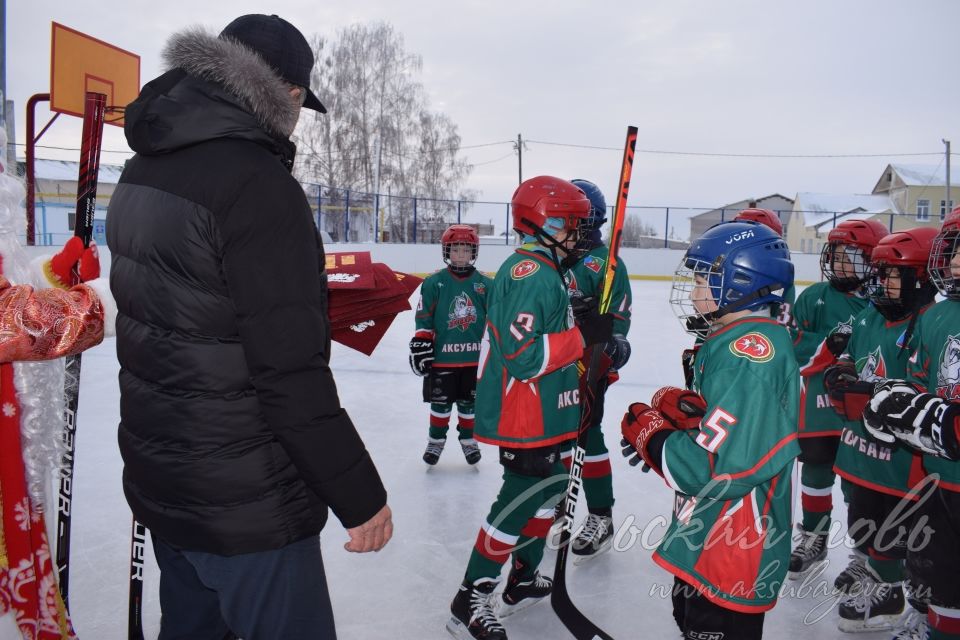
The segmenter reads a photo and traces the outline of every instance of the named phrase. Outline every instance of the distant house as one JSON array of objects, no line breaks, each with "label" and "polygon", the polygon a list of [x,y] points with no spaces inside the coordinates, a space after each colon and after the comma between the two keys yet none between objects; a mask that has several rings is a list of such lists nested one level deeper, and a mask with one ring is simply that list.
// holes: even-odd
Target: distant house
[{"label": "distant house", "polygon": [[946,170],[944,165],[889,164],[873,189],[873,194],[883,194],[889,196],[897,211],[904,216],[896,222],[898,229],[919,226],[939,226],[946,214],[954,208],[954,202],[960,199],[960,177],[951,176],[951,195],[949,204],[946,197]]},{"label": "distant house", "polygon": [[790,224],[784,235],[791,250],[804,253],[820,253],[830,230],[841,221],[874,218],[889,226],[896,213],[895,207],[887,195],[861,195],[809,193],[798,193],[790,215]]},{"label": "distant house", "polygon": [[[60,245],[73,234],[75,217],[79,163],[75,161],[66,161],[38,159],[35,162],[35,235],[36,243],[40,245]],[[94,241],[105,245],[104,221],[107,207],[122,172],[123,166],[107,165],[101,164],[99,169],[94,231]],[[18,163],[18,173],[22,178],[25,174],[25,162],[21,159]]]},{"label": "distant house", "polygon": [[761,198],[749,199],[726,205],[720,208],[704,212],[690,218],[690,236],[691,240],[698,238],[708,228],[715,224],[733,219],[739,211],[751,207],[769,209],[779,214],[784,227],[784,234],[789,226],[789,213],[793,208],[793,200],[779,194],[772,194]]}]

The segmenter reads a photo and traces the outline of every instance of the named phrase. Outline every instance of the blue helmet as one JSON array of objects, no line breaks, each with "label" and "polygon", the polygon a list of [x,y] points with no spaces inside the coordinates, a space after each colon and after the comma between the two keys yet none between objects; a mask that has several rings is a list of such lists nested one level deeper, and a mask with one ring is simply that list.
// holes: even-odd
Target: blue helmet
[{"label": "blue helmet", "polygon": [[607,205],[603,194],[597,185],[590,181],[582,179],[573,179],[570,182],[582,189],[590,201],[591,205],[591,209],[586,220],[581,224],[581,228],[587,231],[595,231],[600,229],[607,219]]},{"label": "blue helmet", "polygon": [[[754,310],[767,305],[782,303],[784,291],[793,285],[794,269],[788,248],[783,239],[767,226],[753,221],[731,221],[712,226],[691,244],[675,274],[671,299],[675,311],[689,333],[705,336],[714,320],[729,313],[745,310]],[[696,309],[690,295],[698,284],[697,280],[705,281],[711,299],[718,309],[705,313]]]}]

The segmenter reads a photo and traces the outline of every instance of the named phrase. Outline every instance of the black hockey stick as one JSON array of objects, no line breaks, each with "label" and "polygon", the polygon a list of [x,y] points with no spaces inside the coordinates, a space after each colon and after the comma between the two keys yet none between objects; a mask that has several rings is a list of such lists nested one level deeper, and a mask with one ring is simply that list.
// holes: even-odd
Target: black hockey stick
[{"label": "black hockey stick", "polygon": [[133,517],[132,522],[128,610],[128,640],[144,640],[142,621],[143,574],[146,543],[146,528]]},{"label": "black hockey stick", "polygon": [[[551,604],[558,617],[577,640],[612,640],[612,637],[587,618],[573,603],[568,592],[565,575],[574,514],[582,483],[582,473],[587,432],[590,426],[592,409],[598,392],[602,347],[596,345],[591,348],[585,375],[585,381],[577,439],[574,448],[567,491],[564,500],[565,521],[561,530],[554,574],[554,581],[551,597]],[[637,135],[637,127],[629,126],[627,133],[616,203],[612,221],[609,248],[609,257],[605,265],[601,282],[600,313],[606,313],[609,309],[612,297],[612,283],[621,240]]]},{"label": "black hockey stick", "polygon": [[[70,538],[72,516],[72,496],[75,452],[76,416],[78,404],[81,356],[77,354],[66,358],[65,371],[65,426],[62,437],[66,448],[61,465],[58,495],[58,509],[56,559],[59,587],[64,604],[68,607]],[[94,216],[96,205],[97,184],[106,102],[106,95],[87,91],[85,100],[75,222],[75,236],[82,238],[85,248],[92,240]],[[78,264],[73,274],[73,284],[79,283]]]}]

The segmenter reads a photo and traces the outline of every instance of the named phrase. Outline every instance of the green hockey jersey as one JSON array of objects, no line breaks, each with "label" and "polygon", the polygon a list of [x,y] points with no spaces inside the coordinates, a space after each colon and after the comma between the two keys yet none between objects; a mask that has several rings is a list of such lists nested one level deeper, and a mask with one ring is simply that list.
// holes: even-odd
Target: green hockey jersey
[{"label": "green hockey jersey", "polygon": [[[917,336],[916,349],[908,363],[908,380],[916,383],[930,392],[952,401],[960,400],[960,301],[947,299],[936,304],[919,320],[915,331]],[[933,456],[924,456],[924,467],[928,473],[940,474],[940,486],[949,491],[960,492],[960,463]]]},{"label": "green hockey jersey", "polygon": [[698,353],[693,386],[706,400],[707,410],[698,430],[672,432],[665,440],[661,454],[662,470],[666,483],[676,491],[673,520],[653,559],[663,568],[703,591],[704,596],[721,607],[755,614],[772,608],[788,567],[792,527],[792,490],[794,461],[800,452],[796,428],[799,405],[799,374],[789,332],[764,312],[728,324],[708,336]]},{"label": "green hockey jersey", "polygon": [[441,367],[475,366],[478,361],[486,317],[487,297],[493,283],[492,279],[475,270],[470,275],[463,277],[454,274],[447,268],[429,275],[421,285],[421,293],[415,316],[416,332],[429,332],[434,337],[434,366]]},{"label": "green hockey jersey", "polygon": [[[884,493],[901,497],[906,496],[911,488],[921,481],[925,475],[921,456],[902,446],[894,447],[878,441],[869,435],[861,421],[845,421],[834,468],[839,475],[859,485]],[[907,374],[907,363],[916,342],[916,333],[910,337],[909,344],[905,344],[909,319],[889,323],[874,307],[869,306],[854,319],[852,335],[839,362],[854,362],[860,380],[871,382],[889,378],[904,379]]]},{"label": "green hockey jersey", "polygon": [[[601,287],[601,279],[609,254],[609,248],[602,244],[589,251],[585,257],[574,265],[568,273],[569,288],[573,290],[579,290],[586,296],[596,295]],[[618,258],[613,278],[611,300],[609,311],[613,314],[614,320],[613,333],[625,336],[629,333],[632,305],[632,295],[628,273],[622,259]]]},{"label": "green hockey jersey", "polygon": [[565,279],[557,271],[551,258],[524,245],[503,263],[498,271],[488,298],[487,322],[482,344],[478,372],[475,438],[483,442],[507,447],[528,448],[547,446],[575,437],[579,423],[580,409],[576,362],[583,352],[584,345],[581,333],[574,325]]},{"label": "green hockey jersey", "polygon": [[[793,309],[793,321],[790,326],[797,361],[802,367],[812,359],[827,336],[837,331],[850,332],[855,318],[869,304],[867,299],[852,293],[842,293],[826,282],[820,282],[807,287],[797,299]],[[827,436],[840,436],[845,420],[834,411],[824,387],[822,372],[803,378],[799,424],[800,437]]]}]

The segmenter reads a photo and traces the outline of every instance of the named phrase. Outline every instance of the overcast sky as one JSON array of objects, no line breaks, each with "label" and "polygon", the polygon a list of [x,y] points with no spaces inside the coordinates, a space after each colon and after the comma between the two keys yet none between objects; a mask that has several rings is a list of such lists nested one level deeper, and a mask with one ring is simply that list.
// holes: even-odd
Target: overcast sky
[{"label": "overcast sky", "polygon": [[[50,24],[53,20],[141,55],[141,84],[160,74],[159,50],[171,32],[198,23],[218,30],[243,13],[277,13],[305,32],[329,35],[352,22],[388,21],[403,35],[409,51],[423,56],[423,81],[435,110],[443,111],[457,123],[464,146],[517,139],[621,148],[627,124],[639,126],[638,149],[713,154],[940,154],[927,156],[830,159],[741,158],[638,153],[630,202],[636,205],[711,207],[777,192],[792,198],[798,192],[870,193],[887,162],[937,164],[943,161],[942,137],[953,140],[955,161],[960,148],[960,0],[724,0],[534,1],[276,0],[272,2],[173,0],[132,0],[101,4],[62,0],[7,0],[7,93],[16,103],[17,143],[24,143],[25,103],[31,94],[49,91]],[[612,199],[622,152],[551,146],[530,142],[522,157],[525,178],[539,173],[594,179]],[[467,185],[488,200],[508,200],[517,183],[517,160],[509,144],[464,150],[475,167]],[[79,118],[61,116],[39,144],[79,147]],[[127,149],[120,129],[108,126],[103,149]],[[40,149],[38,156],[75,158],[79,155]],[[121,163],[126,154],[104,153],[102,162]],[[43,107],[37,111],[40,127],[50,118]],[[960,182],[960,163],[954,162],[954,182]]]}]

